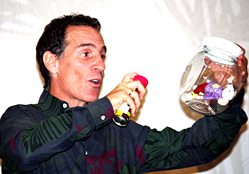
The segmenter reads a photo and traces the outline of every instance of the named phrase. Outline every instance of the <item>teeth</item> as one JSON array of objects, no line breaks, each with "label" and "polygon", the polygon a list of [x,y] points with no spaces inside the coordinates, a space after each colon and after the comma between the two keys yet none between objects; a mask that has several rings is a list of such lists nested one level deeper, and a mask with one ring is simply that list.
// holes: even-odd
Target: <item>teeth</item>
[{"label": "teeth", "polygon": [[92,82],[96,83],[100,82],[97,80],[92,80]]}]

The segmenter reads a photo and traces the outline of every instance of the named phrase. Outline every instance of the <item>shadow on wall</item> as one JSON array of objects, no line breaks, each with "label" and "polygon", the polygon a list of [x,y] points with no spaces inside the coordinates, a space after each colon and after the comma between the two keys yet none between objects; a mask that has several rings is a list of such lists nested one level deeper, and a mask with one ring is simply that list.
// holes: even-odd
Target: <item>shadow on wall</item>
[{"label": "shadow on wall", "polygon": [[218,1],[174,1],[164,0],[164,3],[157,6],[162,13],[164,11],[163,4],[167,8],[178,23],[186,35],[193,43],[194,47],[198,48],[201,41],[204,37],[212,35],[228,39],[236,43],[243,42],[243,43],[248,42],[249,38],[248,32],[249,22],[249,16],[248,9],[249,1],[234,1],[236,0]]}]

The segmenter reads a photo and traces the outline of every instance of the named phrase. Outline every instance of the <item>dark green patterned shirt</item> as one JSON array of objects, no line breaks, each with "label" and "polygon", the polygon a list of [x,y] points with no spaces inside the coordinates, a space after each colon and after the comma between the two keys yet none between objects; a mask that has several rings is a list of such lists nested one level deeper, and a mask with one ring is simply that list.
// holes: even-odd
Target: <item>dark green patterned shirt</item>
[{"label": "dark green patterned shirt", "polygon": [[26,105],[18,105],[8,108],[1,118],[0,127],[0,156],[2,159],[2,170],[3,174],[27,173],[38,174],[44,173],[53,174],[111,174],[118,173],[126,174],[145,173],[147,172],[182,168],[207,163],[215,159],[229,147],[237,134],[240,128],[247,120],[247,116],[241,108],[241,104],[243,99],[243,94],[239,95],[228,110],[217,116],[201,118],[190,128],[178,132],[168,127],[161,131],[140,125],[132,121],[124,128],[116,126],[112,121],[113,115],[113,110],[110,101],[105,97],[98,100],[83,107],[79,107],[69,108],[67,103],[56,98],[44,91],[40,99],[38,104]]}]

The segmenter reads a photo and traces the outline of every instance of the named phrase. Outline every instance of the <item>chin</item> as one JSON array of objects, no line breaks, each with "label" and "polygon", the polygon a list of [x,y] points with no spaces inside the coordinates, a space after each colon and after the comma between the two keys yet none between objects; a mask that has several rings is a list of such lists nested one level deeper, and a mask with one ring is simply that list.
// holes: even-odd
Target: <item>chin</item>
[{"label": "chin", "polygon": [[92,92],[88,91],[90,92],[84,94],[82,97],[83,101],[87,101],[85,102],[90,103],[97,100],[99,97],[99,91],[90,91]]},{"label": "chin", "polygon": [[87,99],[88,103],[90,103],[96,101],[98,98],[98,96],[94,97],[89,97],[88,101]]}]

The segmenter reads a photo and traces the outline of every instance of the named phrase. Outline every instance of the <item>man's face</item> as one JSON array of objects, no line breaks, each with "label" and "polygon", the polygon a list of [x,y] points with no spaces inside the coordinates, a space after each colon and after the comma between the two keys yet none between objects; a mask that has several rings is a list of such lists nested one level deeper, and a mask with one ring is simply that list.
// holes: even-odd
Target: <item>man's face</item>
[{"label": "man's face", "polygon": [[58,66],[57,81],[60,95],[63,99],[69,103],[70,107],[76,106],[80,106],[84,105],[89,102],[92,102],[98,99],[98,97],[103,78],[105,67],[104,60],[106,52],[106,48],[102,37],[98,31],[93,28],[84,26],[69,26],[66,31],[66,37],[65,42],[67,46],[64,51],[63,56],[58,61]]}]

